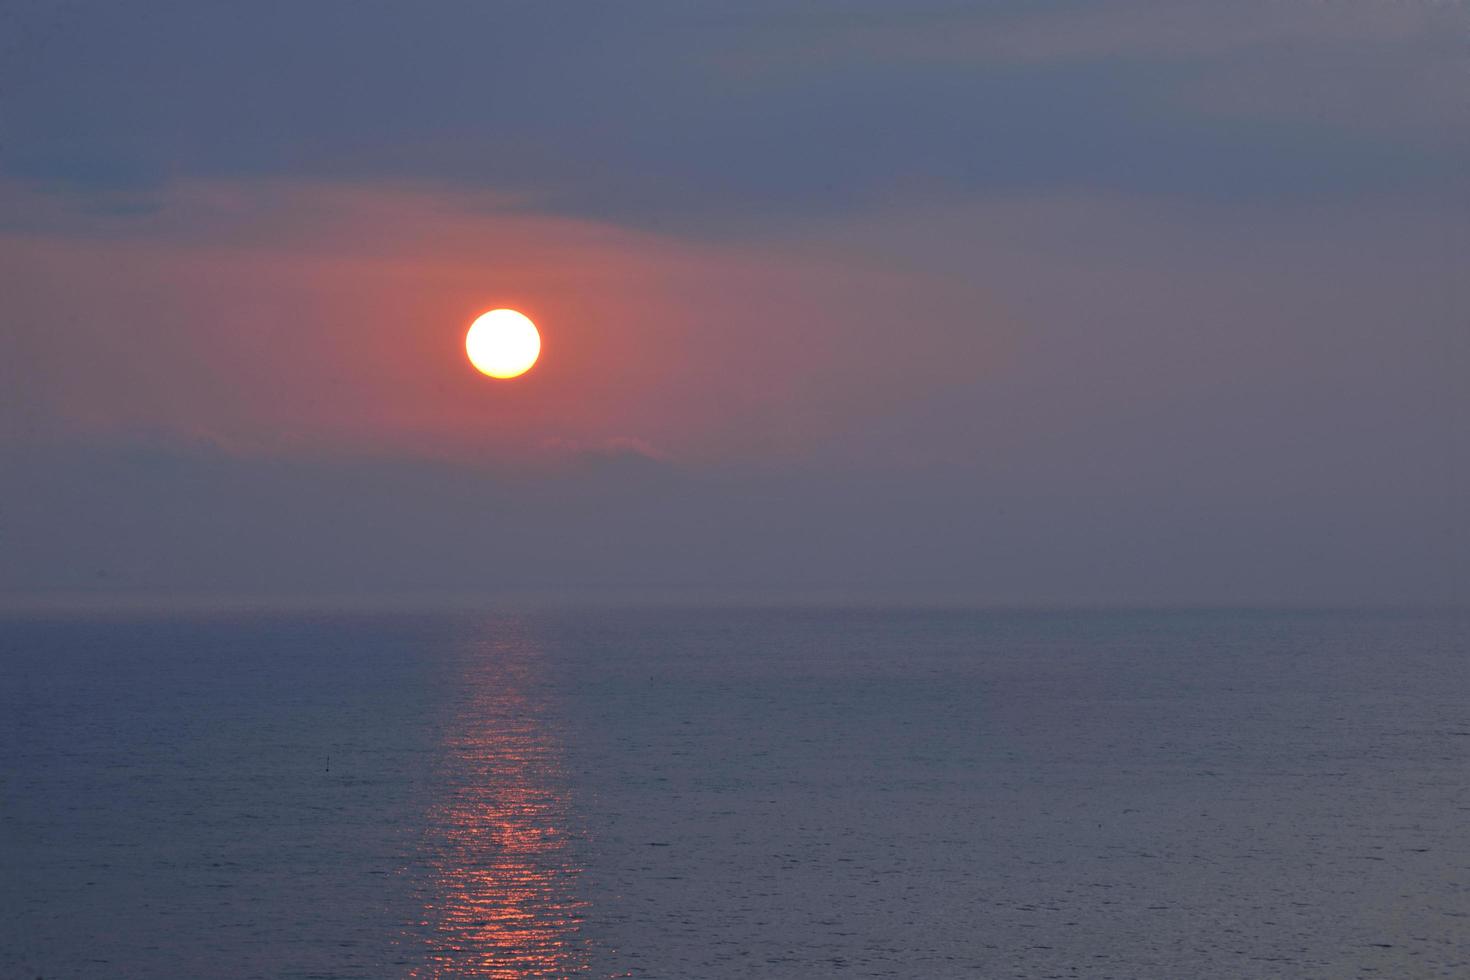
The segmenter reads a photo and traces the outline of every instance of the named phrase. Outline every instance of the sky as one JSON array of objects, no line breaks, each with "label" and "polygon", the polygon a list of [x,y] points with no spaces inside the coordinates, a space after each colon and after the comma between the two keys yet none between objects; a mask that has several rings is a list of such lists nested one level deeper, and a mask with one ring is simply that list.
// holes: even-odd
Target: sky
[{"label": "sky", "polygon": [[[1036,605],[1437,605],[1470,603],[1470,99],[1470,8],[1457,0],[1239,0],[1235,2],[755,3],[80,3],[0,0],[0,600],[487,600],[506,596],[819,598]],[[527,376],[494,383],[466,364],[462,335],[477,314],[501,306],[525,311],[543,330],[543,357]]]}]

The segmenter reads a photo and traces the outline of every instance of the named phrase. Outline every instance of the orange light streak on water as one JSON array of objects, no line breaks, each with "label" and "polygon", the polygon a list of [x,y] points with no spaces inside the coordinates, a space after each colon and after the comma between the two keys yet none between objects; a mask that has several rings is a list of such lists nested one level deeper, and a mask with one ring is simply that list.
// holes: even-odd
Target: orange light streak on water
[{"label": "orange light streak on water", "polygon": [[539,655],[520,635],[503,635],[482,644],[470,658],[463,708],[444,746],[450,782],[445,795],[428,816],[427,835],[434,875],[432,896],[426,901],[424,925],[433,931],[427,968],[411,973],[416,977],[482,977],[497,980],[566,976],[588,970],[587,946],[579,935],[584,903],[575,892],[580,870],[570,853],[569,798],[560,750],[534,691]]}]

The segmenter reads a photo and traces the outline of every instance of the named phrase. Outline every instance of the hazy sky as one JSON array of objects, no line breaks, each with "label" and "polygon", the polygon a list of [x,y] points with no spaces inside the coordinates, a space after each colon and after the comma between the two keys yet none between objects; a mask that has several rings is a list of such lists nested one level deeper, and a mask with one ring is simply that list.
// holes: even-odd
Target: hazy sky
[{"label": "hazy sky", "polygon": [[[17,602],[56,596],[480,597],[516,593],[877,597],[994,603],[1445,603],[1470,601],[1470,6],[1453,0],[1290,0],[943,3],[80,3],[0,1],[0,593]],[[515,382],[486,381],[464,362],[461,336],[475,314],[499,305],[523,309],[544,331],[541,363]]]}]

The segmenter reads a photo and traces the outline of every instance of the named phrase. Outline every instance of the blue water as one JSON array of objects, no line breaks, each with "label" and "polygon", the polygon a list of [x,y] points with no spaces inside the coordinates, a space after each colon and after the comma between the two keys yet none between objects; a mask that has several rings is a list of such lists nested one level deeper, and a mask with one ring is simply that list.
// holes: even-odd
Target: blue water
[{"label": "blue water", "polygon": [[1470,976],[1470,623],[1461,613],[1098,613],[644,609],[510,614],[13,617],[0,621],[0,977],[967,977],[1305,977]]}]

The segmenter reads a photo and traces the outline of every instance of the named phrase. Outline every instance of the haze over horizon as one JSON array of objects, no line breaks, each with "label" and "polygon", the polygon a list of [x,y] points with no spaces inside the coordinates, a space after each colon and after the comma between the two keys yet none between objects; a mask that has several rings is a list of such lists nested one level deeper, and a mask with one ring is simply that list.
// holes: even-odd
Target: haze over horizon
[{"label": "haze over horizon", "polygon": [[[1463,97],[1466,9],[1463,3],[1123,3],[856,5],[640,5],[632,9],[337,3],[303,6],[2,4],[0,73],[0,599],[6,605],[82,599],[676,594],[832,595],[1003,604],[1462,605],[1470,601],[1470,277],[1466,277],[1470,115]],[[541,362],[515,382],[487,382],[465,363],[461,338],[475,315],[501,305],[529,313],[544,334]]]}]

